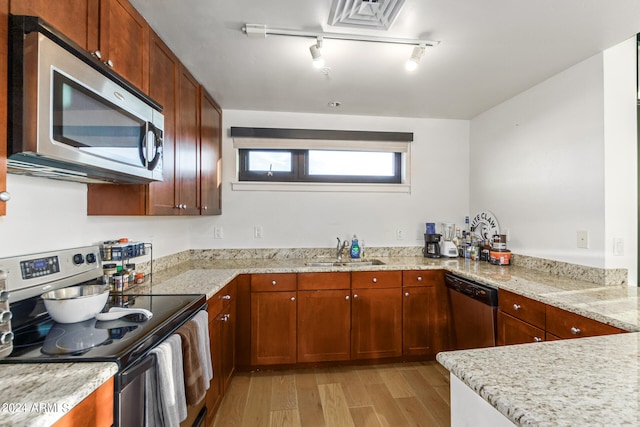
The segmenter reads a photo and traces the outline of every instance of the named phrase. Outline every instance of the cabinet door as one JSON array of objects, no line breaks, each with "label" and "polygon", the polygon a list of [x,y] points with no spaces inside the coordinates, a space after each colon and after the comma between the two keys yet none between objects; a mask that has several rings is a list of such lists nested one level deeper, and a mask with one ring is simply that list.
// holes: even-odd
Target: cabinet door
[{"label": "cabinet door", "polygon": [[179,80],[178,137],[176,141],[176,162],[177,196],[180,215],[199,215],[199,205],[199,142],[198,132],[199,124],[199,84],[184,67],[180,67]]},{"label": "cabinet door", "polygon": [[351,311],[350,290],[337,290],[298,291],[297,341],[297,362],[310,362],[350,360],[350,335]]},{"label": "cabinet door", "polygon": [[352,300],[352,359],[372,359],[401,356],[402,352],[402,288],[387,288],[385,289],[354,289]]},{"label": "cabinet door", "polygon": [[[9,5],[8,0],[0,0],[0,57],[5,60],[0,61],[0,99],[5,101],[0,103],[0,193],[5,192],[6,188],[7,126],[7,90],[8,68],[6,59],[8,56],[8,21]],[[6,202],[0,201],[0,216],[6,215]]]},{"label": "cabinet door", "polygon": [[292,364],[296,362],[296,292],[253,292],[251,296],[251,365],[259,365]]},{"label": "cabinet door", "polygon": [[213,100],[200,85],[200,184],[201,198],[200,215],[221,215],[221,112],[219,108]]},{"label": "cabinet door", "polygon": [[15,15],[21,15],[38,16],[69,38],[85,50],[93,51],[98,48],[98,40],[99,0],[68,0],[62,1],[40,0],[12,0],[11,5],[11,13]]},{"label": "cabinet door", "polygon": [[222,373],[222,334],[223,322],[221,322],[219,314],[208,302],[209,328],[209,335],[212,366],[214,375],[210,383],[210,387],[207,391],[205,399],[207,410],[207,424],[211,425],[216,412],[223,398],[223,389],[224,385]]},{"label": "cabinet door", "polygon": [[497,345],[507,345],[527,343],[538,342],[543,341],[545,337],[545,331],[530,324],[509,315],[501,311],[498,311],[497,318]]},{"label": "cabinet door", "polygon": [[148,215],[174,215],[178,213],[176,197],[175,164],[175,151],[177,127],[178,89],[178,80],[180,64],[177,58],[158,36],[152,31],[151,35],[149,72],[154,85],[151,86],[149,95],[163,106],[164,125],[163,142],[163,182],[154,182],[148,185]]},{"label": "cabinet door", "polygon": [[75,426],[98,427],[109,427],[113,425],[114,417],[114,379],[111,378],[67,413],[67,414],[55,423],[52,427],[71,427]]},{"label": "cabinet door", "polygon": [[434,287],[405,287],[403,290],[403,355],[427,355],[434,354],[433,346],[434,324],[433,320],[434,312],[436,308],[434,303],[436,290]]},{"label": "cabinet door", "polygon": [[144,19],[127,0],[100,0],[100,49],[103,61],[111,61],[113,70],[144,92],[148,94],[149,84],[148,68],[149,64],[148,51],[150,27]]},{"label": "cabinet door", "polygon": [[235,301],[231,301],[223,310],[221,319],[223,323],[221,341],[221,362],[221,372],[223,387],[223,393],[227,390],[232,376],[235,370],[235,350],[236,318],[236,305]]}]

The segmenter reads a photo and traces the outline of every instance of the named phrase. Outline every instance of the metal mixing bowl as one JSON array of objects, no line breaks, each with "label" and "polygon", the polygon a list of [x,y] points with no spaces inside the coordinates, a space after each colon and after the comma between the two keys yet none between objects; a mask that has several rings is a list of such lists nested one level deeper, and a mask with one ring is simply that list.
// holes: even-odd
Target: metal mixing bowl
[{"label": "metal mixing bowl", "polygon": [[109,286],[101,285],[82,285],[59,289],[47,292],[41,295],[44,301],[45,307],[54,321],[61,323],[72,323],[84,321],[94,318],[96,313],[101,312],[106,303],[109,296]]}]

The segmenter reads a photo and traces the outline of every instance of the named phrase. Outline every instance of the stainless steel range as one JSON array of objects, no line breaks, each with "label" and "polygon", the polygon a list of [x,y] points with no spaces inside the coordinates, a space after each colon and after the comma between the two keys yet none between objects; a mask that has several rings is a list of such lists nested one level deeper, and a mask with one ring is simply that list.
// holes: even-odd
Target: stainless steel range
[{"label": "stainless steel range", "polygon": [[[94,283],[101,279],[102,273],[98,245],[78,248],[0,259],[0,270],[6,274],[11,316],[11,328],[4,340],[12,344],[10,352],[0,363],[28,363],[87,362],[104,361],[118,363],[119,369],[115,377],[114,416],[116,426],[144,426],[145,374],[156,365],[156,358],[148,353],[161,343],[200,311],[206,308],[205,295],[135,295],[111,294],[103,312],[113,307],[142,308],[153,312],[153,317],[143,321],[119,320],[98,321],[94,318],[82,322],[66,324],[54,322],[46,311],[40,294],[57,288]],[[9,315],[3,315],[8,321]]]}]

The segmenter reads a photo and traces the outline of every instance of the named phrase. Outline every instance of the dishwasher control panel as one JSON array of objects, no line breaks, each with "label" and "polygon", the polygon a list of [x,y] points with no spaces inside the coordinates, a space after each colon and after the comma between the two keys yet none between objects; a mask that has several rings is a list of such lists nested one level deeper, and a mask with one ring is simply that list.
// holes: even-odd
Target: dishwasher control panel
[{"label": "dishwasher control panel", "polygon": [[448,273],[449,274],[445,274],[445,283],[447,287],[475,299],[495,308],[498,304],[498,291],[496,288]]}]

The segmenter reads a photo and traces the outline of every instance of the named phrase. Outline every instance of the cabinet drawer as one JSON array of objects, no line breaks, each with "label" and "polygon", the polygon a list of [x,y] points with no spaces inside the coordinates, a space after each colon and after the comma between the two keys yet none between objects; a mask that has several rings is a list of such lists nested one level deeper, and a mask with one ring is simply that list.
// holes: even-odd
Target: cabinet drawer
[{"label": "cabinet drawer", "polygon": [[545,304],[541,302],[530,299],[508,291],[500,290],[498,299],[500,312],[501,311],[522,320],[532,325],[545,330]]},{"label": "cabinet drawer", "polygon": [[235,301],[237,296],[237,288],[235,280],[225,286],[212,297],[207,300],[207,310],[209,317],[209,321],[213,320],[219,313],[233,301]]},{"label": "cabinet drawer", "polygon": [[575,338],[620,333],[625,331],[615,327],[608,325],[602,323],[568,311],[547,305],[546,310],[546,331],[561,338]]},{"label": "cabinet drawer", "polygon": [[403,286],[435,286],[439,284],[444,282],[444,270],[410,270],[408,271],[403,271],[402,276]]},{"label": "cabinet drawer", "polygon": [[273,274],[269,273],[267,274],[259,274],[251,275],[251,292],[280,291],[296,291],[296,273],[275,273]]},{"label": "cabinet drawer", "polygon": [[330,272],[326,273],[300,273],[297,277],[297,282],[298,290],[339,290],[350,289],[351,283],[351,276],[349,272]]},{"label": "cabinet drawer", "polygon": [[368,271],[366,272],[351,272],[351,278],[352,288],[379,288],[402,287],[402,271]]},{"label": "cabinet drawer", "polygon": [[498,329],[497,340],[498,345],[507,345],[538,342],[545,340],[545,331],[530,324],[509,315],[501,311],[498,311],[497,320]]}]

